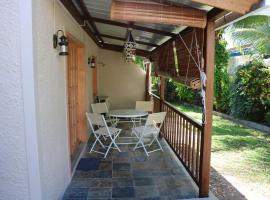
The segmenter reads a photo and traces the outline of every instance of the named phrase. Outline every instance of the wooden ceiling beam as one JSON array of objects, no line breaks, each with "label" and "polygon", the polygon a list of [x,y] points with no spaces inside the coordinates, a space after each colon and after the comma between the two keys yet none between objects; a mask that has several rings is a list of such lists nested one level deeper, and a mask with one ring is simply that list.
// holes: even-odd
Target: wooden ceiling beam
[{"label": "wooden ceiling beam", "polygon": [[[75,6],[72,1],[62,0],[59,1],[66,7],[66,8],[72,16],[77,22],[78,24],[82,25],[84,24],[84,20],[82,16],[80,14]],[[81,26],[97,45],[98,46],[100,47],[100,44],[97,39],[94,35],[91,30],[88,26],[88,25],[84,26]]]},{"label": "wooden ceiling beam", "polygon": [[208,5],[214,7],[229,11],[237,12],[238,13],[243,14],[247,13],[251,9],[253,5],[258,3],[262,0],[191,0],[194,2]]},{"label": "wooden ceiling beam", "polygon": [[171,37],[175,36],[175,33],[173,33],[156,29],[148,28],[149,27],[139,26],[134,24],[126,23],[115,21],[104,19],[92,17],[92,20],[95,22],[106,24],[110,25],[123,27],[126,28],[131,28],[135,30],[139,30],[141,31],[148,32],[165,36],[169,36]]},{"label": "wooden ceiling beam", "polygon": [[[103,43],[102,49],[117,51],[119,52],[123,52],[123,48],[125,47],[118,45],[106,43]],[[136,55],[142,56],[144,57],[149,55],[150,53],[150,51],[148,51],[140,49],[136,49]]]},{"label": "wooden ceiling beam", "polygon": [[111,20],[120,20],[137,22],[150,23],[168,24],[172,25],[185,26],[200,28],[205,28],[207,21],[207,16],[206,12],[201,10],[192,8],[185,6],[181,6],[160,5],[147,2],[125,2],[117,0],[113,0],[111,8]]},{"label": "wooden ceiling beam", "polygon": [[[109,35],[105,34],[100,34],[101,38],[102,37],[113,39],[122,41],[126,41],[126,38],[125,38],[114,36]],[[135,42],[139,44],[150,46],[154,47],[158,47],[160,45],[156,44],[150,43],[137,40]]]},{"label": "wooden ceiling beam", "polygon": [[105,43],[104,42],[97,28],[95,23],[93,22],[92,17],[83,1],[84,0],[76,0],[77,3],[81,9],[83,13],[86,18],[85,20],[87,20],[95,32],[95,35],[97,35],[99,41],[101,41],[101,43]]}]

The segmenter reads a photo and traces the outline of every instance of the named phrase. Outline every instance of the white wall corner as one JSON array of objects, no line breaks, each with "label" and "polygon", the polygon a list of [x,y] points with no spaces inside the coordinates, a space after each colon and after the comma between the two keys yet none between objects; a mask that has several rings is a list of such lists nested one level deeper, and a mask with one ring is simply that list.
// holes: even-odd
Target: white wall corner
[{"label": "white wall corner", "polygon": [[33,51],[32,12],[32,0],[20,0],[19,8],[20,12],[20,26],[21,34],[20,32],[21,50],[21,60],[22,78],[22,82],[24,115],[25,121],[24,120],[25,134],[25,145],[27,156],[28,173],[29,187],[29,195],[31,200],[41,200],[41,184],[38,152],[37,133],[36,105],[35,96],[34,74]]}]

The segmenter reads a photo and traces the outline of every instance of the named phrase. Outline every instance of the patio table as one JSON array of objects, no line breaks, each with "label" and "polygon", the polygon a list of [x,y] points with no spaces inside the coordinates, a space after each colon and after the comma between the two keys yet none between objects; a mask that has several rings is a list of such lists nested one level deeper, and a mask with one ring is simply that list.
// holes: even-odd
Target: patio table
[{"label": "patio table", "polygon": [[[109,111],[108,116],[114,118],[116,123],[114,124],[116,125],[120,122],[131,122],[133,123],[133,127],[135,127],[136,123],[136,118],[139,118],[147,116],[148,114],[147,112],[134,110],[132,109],[119,109],[117,110],[113,110]],[[135,144],[138,142],[125,142],[123,143],[116,143],[119,144]],[[137,137],[120,137],[119,135],[119,138],[127,138],[125,139],[132,138],[136,138],[137,140]],[[129,120],[126,120],[127,119]]]}]

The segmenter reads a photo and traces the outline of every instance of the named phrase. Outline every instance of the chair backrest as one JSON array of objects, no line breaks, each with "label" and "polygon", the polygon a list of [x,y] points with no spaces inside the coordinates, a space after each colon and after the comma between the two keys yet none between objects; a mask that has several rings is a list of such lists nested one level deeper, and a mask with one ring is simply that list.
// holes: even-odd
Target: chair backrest
[{"label": "chair backrest", "polygon": [[104,113],[108,113],[108,108],[105,102],[101,103],[97,103],[91,104],[92,109],[93,113],[100,114]]},{"label": "chair backrest", "polygon": [[[148,115],[145,126],[154,126],[159,129],[160,129],[164,121],[166,116],[166,112],[161,112],[157,113],[153,113]],[[158,127],[156,126],[159,125]]]},{"label": "chair backrest", "polygon": [[[104,135],[104,133],[110,137],[111,137],[111,134],[108,127],[105,119],[103,115],[95,113],[86,113],[86,116],[90,125],[90,127],[92,131],[92,132],[96,133],[96,131],[100,129],[101,128],[106,128],[102,130],[106,132],[103,132]],[[98,127],[98,129],[96,130],[95,131],[95,127]]]},{"label": "chair backrest", "polygon": [[152,112],[153,110],[153,102],[151,101],[136,101],[136,103],[135,110],[148,112]]}]

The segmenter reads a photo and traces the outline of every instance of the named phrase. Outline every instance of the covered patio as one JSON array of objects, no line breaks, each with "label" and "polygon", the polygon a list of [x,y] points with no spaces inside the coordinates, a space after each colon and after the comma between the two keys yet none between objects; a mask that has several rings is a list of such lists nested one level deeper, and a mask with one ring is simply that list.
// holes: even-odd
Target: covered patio
[{"label": "covered patio", "polygon": [[[160,139],[166,152],[155,152],[148,157],[139,151],[132,151],[132,146],[125,146],[123,152],[112,151],[105,160],[85,150],[81,159],[75,162],[74,174],[71,183],[65,193],[64,199],[81,198],[93,199],[97,198],[172,199],[180,199],[202,197],[209,197],[209,184],[211,141],[214,70],[215,35],[215,29],[222,26],[255,8],[260,5],[258,0],[230,3],[226,2],[193,0],[194,1],[125,1],[120,0],[108,1],[89,1],[83,0],[65,1],[61,0],[64,6],[103,52],[99,54],[92,73],[93,89],[93,97],[100,96],[107,96],[110,100],[110,109],[134,108],[135,100],[145,100],[152,101],[154,105],[153,112],[167,112],[166,118],[160,134]],[[175,108],[164,99],[164,85],[167,78],[172,79],[195,90],[200,90],[202,94],[203,122],[197,122]],[[144,89],[136,86],[136,80],[138,76],[135,72],[126,77],[117,69],[122,63],[119,56],[114,58],[107,50],[118,52],[124,52],[123,46],[125,41],[130,39],[130,32],[133,36],[132,42],[136,42],[136,55],[144,57],[145,78],[137,81],[138,85],[144,84]],[[93,138],[88,141],[88,136],[78,136],[74,135],[73,151],[75,155],[79,143],[85,142],[88,150]],[[152,75],[160,77],[159,97],[151,93],[151,79]],[[129,96],[130,91],[143,92],[143,96]],[[97,164],[91,168],[87,168],[85,163],[92,161]],[[83,107],[80,112],[79,123],[84,121]],[[82,130],[86,130],[85,121],[81,126]],[[131,84],[129,88],[119,89],[125,85]],[[131,130],[124,127],[126,135]],[[119,66],[114,65],[108,61],[117,62]],[[229,11],[236,11],[237,15]],[[130,100],[124,103],[125,98]],[[123,59],[127,59],[125,54]],[[110,65],[109,70],[106,65]]]},{"label": "covered patio", "polygon": [[[209,197],[209,183],[211,148],[214,71],[215,41],[215,30],[223,27],[269,4],[268,0],[242,0],[232,1],[210,0],[21,0],[14,0],[0,3],[2,28],[0,32],[3,43],[1,67],[2,80],[1,84],[1,120],[4,132],[0,145],[4,155],[1,161],[0,196],[4,199],[58,200],[107,199],[181,199]],[[134,145],[119,145],[122,152],[110,151],[105,159],[94,153],[88,154],[94,139],[85,115],[92,112],[91,106],[100,96],[107,96],[109,100],[109,110],[122,109],[135,109],[135,101],[153,101],[153,113],[166,112],[166,116],[158,138],[164,150],[153,152],[147,157],[141,148],[133,151]],[[165,79],[170,79],[202,92],[203,121],[198,122],[178,110],[165,100]],[[145,64],[141,69],[130,59],[135,56],[132,50],[132,56],[127,59],[127,50],[123,58],[124,43],[128,40],[128,33],[132,33],[136,48],[136,56],[141,56]],[[151,79],[154,75],[160,79],[158,95],[151,92]],[[120,125],[116,127],[123,129],[122,135],[130,135],[132,124]]]}]

